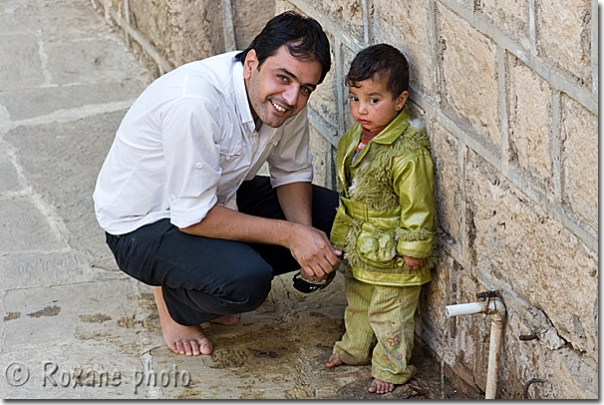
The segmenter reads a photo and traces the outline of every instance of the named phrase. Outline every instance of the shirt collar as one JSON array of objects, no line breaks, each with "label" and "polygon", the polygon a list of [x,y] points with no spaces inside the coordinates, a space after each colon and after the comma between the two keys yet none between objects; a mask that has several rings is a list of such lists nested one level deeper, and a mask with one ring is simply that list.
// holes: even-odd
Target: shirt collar
[{"label": "shirt collar", "polygon": [[234,58],[233,57],[232,78],[235,97],[240,117],[241,122],[245,128],[251,132],[255,129],[255,125],[250,108],[243,76],[243,64]]}]

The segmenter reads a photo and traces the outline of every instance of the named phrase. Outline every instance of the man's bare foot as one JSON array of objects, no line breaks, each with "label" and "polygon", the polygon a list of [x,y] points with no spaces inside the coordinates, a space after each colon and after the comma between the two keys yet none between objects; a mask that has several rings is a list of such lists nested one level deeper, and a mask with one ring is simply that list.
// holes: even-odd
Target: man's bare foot
[{"label": "man's bare foot", "polygon": [[369,388],[368,389],[369,392],[373,393],[382,394],[390,392],[392,392],[396,386],[395,384],[385,382],[376,378],[372,382]]},{"label": "man's bare foot", "polygon": [[343,364],[344,364],[342,360],[337,357],[336,355],[332,354],[329,358],[327,364],[326,362],[326,367],[330,368],[339,366]]},{"label": "man's bare foot", "polygon": [[231,314],[229,315],[225,315],[221,317],[211,320],[210,323],[226,325],[234,325],[238,323],[240,319],[240,314]]},{"label": "man's bare foot", "polygon": [[177,354],[185,354],[188,356],[197,356],[201,354],[212,354],[213,346],[212,342],[208,339],[200,326],[187,326],[179,324],[172,319],[167,309],[162,292],[161,287],[154,287],[154,295],[159,314],[164,341],[170,350]]}]

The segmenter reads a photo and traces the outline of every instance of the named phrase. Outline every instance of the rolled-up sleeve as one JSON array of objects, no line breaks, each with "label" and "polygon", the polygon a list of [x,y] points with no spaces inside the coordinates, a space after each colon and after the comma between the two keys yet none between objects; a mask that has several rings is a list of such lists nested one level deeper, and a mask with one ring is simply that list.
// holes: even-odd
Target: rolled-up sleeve
[{"label": "rolled-up sleeve", "polygon": [[163,111],[162,120],[162,130],[165,162],[166,184],[168,194],[171,223],[178,227],[183,228],[200,222],[217,202],[217,187],[221,174],[219,161],[220,147],[215,141],[215,137],[219,136],[221,130],[217,120],[219,116],[218,110],[205,100],[188,98],[176,101]]},{"label": "rolled-up sleeve", "polygon": [[309,147],[309,132],[307,114],[307,109],[306,107],[283,127],[281,138],[271,151],[270,155],[268,156],[269,170],[271,178],[271,185],[275,187],[296,182],[311,182],[313,177],[312,156]]},{"label": "rolled-up sleeve", "polygon": [[433,191],[433,165],[429,151],[423,148],[418,148],[399,160],[395,160],[393,167],[393,183],[396,191],[399,196],[401,209],[400,226],[396,231],[397,239],[397,250],[399,254],[417,258],[427,258],[431,255],[434,236],[434,229],[435,201]]}]

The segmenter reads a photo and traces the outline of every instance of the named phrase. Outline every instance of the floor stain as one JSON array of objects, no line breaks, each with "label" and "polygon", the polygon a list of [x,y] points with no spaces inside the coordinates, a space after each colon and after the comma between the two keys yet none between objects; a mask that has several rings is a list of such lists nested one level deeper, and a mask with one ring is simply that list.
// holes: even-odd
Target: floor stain
[{"label": "floor stain", "polygon": [[39,318],[43,316],[54,316],[58,315],[61,310],[61,308],[55,305],[51,306],[47,306],[43,309],[32,313],[28,313],[27,316],[35,318]]},{"label": "floor stain", "polygon": [[124,316],[117,320],[117,322],[118,326],[129,329],[134,327],[134,326],[136,322],[133,317]]},{"label": "floor stain", "polygon": [[19,319],[21,315],[21,312],[8,312],[7,315],[4,316],[3,320],[6,321],[17,319]]},{"label": "floor stain", "polygon": [[89,334],[91,333],[86,333],[79,331],[77,331],[74,336],[78,339],[81,340],[85,340],[106,341],[110,341],[113,336],[113,335],[109,333],[104,333],[96,332]]},{"label": "floor stain", "polygon": [[95,313],[97,314],[85,315],[79,315],[79,317],[82,322],[93,323],[102,323],[110,320],[113,318],[110,316],[105,314]]}]

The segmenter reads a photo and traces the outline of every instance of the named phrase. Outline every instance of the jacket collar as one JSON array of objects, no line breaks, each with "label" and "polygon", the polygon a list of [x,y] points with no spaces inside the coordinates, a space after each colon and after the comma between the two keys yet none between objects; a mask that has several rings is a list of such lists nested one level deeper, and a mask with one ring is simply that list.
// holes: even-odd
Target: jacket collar
[{"label": "jacket collar", "polygon": [[386,144],[391,144],[407,129],[410,120],[410,116],[406,108],[404,108],[392,122],[379,134],[374,138],[372,140],[373,143]]}]

